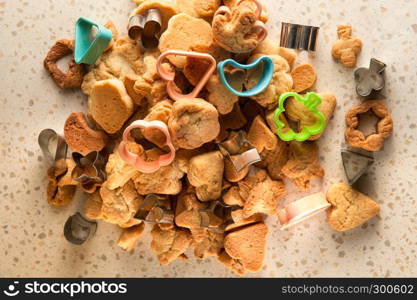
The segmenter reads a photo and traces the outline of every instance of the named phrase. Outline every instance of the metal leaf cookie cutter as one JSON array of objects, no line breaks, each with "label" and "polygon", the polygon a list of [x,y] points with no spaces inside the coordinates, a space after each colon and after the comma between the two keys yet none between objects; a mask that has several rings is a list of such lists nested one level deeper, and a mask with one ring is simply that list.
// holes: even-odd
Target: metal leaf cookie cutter
[{"label": "metal leaf cookie cutter", "polygon": [[316,50],[319,27],[304,25],[288,23],[283,22],[281,27],[280,46],[282,47],[300,50],[310,51],[314,51]]},{"label": "metal leaf cookie cutter", "polygon": [[360,68],[356,69],[354,73],[354,77],[356,84],[356,91],[359,96],[366,97],[370,95],[374,91],[379,91],[383,89],[385,85],[385,80],[383,74],[386,67],[386,64],[374,58],[370,59],[370,64],[369,68]]},{"label": "metal leaf cookie cutter", "polygon": [[369,168],[373,165],[375,159],[374,157],[374,153],[360,149],[354,148],[349,147],[345,145],[342,145],[341,152],[342,161],[346,177],[348,181],[349,185],[353,185],[362,175],[366,173]]},{"label": "metal leaf cookie cutter", "polygon": [[64,138],[59,135],[52,129],[45,129],[40,132],[38,139],[38,143],[43,153],[44,157],[50,165],[54,165],[54,163],[60,159],[67,157],[68,146]]},{"label": "metal leaf cookie cutter", "polygon": [[161,197],[156,194],[150,194],[145,197],[140,206],[134,218],[136,218],[145,222],[163,224],[173,224],[174,220],[174,212],[171,210],[166,208],[162,203]]},{"label": "metal leaf cookie cutter", "polygon": [[[238,132],[233,138],[219,144],[218,145],[219,149],[223,156],[230,159],[237,173],[238,173],[248,166],[261,161],[261,158],[255,146],[250,143],[246,138],[246,133],[242,130]],[[247,150],[243,152],[241,151],[247,149]]]},{"label": "metal leaf cookie cutter", "polygon": [[128,27],[128,33],[129,37],[133,40],[139,40],[140,38],[142,44],[145,49],[152,49],[158,47],[160,34],[161,36],[162,20],[161,15],[158,9],[153,8],[149,9],[142,14],[138,14],[134,15],[129,18]]},{"label": "metal leaf cookie cutter", "polygon": [[80,245],[92,237],[95,233],[97,229],[97,222],[89,220],[85,218],[78,212],[73,215],[69,217],[65,223],[64,228],[64,235],[68,242],[76,245]]},{"label": "metal leaf cookie cutter", "polygon": [[106,177],[104,171],[105,164],[105,160],[101,154],[97,151],[92,151],[86,155],[76,152],[72,152],[72,158],[76,165],[72,172],[71,176],[76,181],[80,182],[81,187],[85,192],[92,193],[96,190],[97,186],[101,185],[105,181]]}]

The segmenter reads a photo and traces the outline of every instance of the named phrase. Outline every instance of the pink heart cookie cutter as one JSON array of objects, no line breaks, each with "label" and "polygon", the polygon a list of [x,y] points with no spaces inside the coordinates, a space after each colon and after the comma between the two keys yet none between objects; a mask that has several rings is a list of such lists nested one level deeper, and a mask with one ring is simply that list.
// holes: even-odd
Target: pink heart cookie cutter
[{"label": "pink heart cookie cutter", "polygon": [[[196,98],[216,68],[216,62],[214,58],[209,54],[189,51],[177,50],[169,50],[162,53],[159,57],[157,61],[156,67],[159,74],[161,78],[167,81],[167,91],[169,96],[174,100],[185,99],[189,99]],[[195,87],[191,93],[185,95],[177,92],[175,89],[174,79],[175,77],[175,72],[168,72],[162,68],[162,63],[167,55],[176,55],[197,58],[208,60],[210,64],[209,68],[199,82]]]},{"label": "pink heart cookie cutter", "polygon": [[328,209],[331,205],[326,199],[324,193],[320,192],[305,197],[290,203],[282,209],[278,210],[278,218],[281,224],[281,230],[288,228],[302,222],[315,215],[319,213]]},{"label": "pink heart cookie cutter", "polygon": [[[132,165],[142,173],[152,173],[156,171],[161,167],[166,166],[172,163],[175,157],[175,147],[173,146],[168,128],[166,124],[162,122],[157,120],[149,121],[142,120],[138,120],[131,123],[124,131],[122,140],[118,148],[119,154],[123,160]],[[151,128],[160,130],[166,137],[165,145],[169,146],[170,152],[166,154],[160,155],[158,160],[150,161],[146,161],[138,155],[135,154],[128,151],[126,147],[129,139],[131,130],[136,128],[145,129]]]},{"label": "pink heart cookie cutter", "polygon": [[[253,29],[258,32],[257,39],[258,37],[259,42],[261,42],[267,37],[268,33],[268,31],[266,26],[262,21],[258,20],[254,23],[253,28]],[[229,19],[232,17],[232,13],[229,7],[225,6],[222,6],[218,8],[213,17],[214,18],[217,14],[222,14],[226,15]],[[250,0],[250,1],[254,2],[256,6],[256,10],[255,13],[257,17],[257,19],[261,16],[262,12],[262,5],[259,1],[255,0]],[[240,5],[243,2],[248,0],[239,0],[235,5],[236,7]]]}]

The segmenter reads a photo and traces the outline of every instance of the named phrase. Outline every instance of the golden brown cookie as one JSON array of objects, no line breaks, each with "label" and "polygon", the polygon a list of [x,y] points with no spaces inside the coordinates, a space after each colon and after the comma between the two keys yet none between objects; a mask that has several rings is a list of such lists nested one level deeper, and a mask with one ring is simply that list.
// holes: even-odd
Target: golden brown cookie
[{"label": "golden brown cookie", "polygon": [[279,180],[283,178],[282,168],[288,162],[289,152],[288,143],[277,138],[276,146],[271,150],[264,150],[260,155],[262,159],[261,162],[257,163],[256,166],[263,168],[267,170],[270,177],[274,180]]},{"label": "golden brown cookie", "polygon": [[347,67],[355,67],[356,65],[357,56],[360,52],[362,47],[362,41],[355,37],[352,37],[352,27],[348,25],[339,25],[337,29],[337,33],[339,38],[334,44],[332,50],[332,56],[336,59],[340,60],[343,65]]},{"label": "golden brown cookie", "polygon": [[243,265],[239,259],[234,259],[228,255],[226,251],[223,250],[218,256],[218,260],[222,263],[228,268],[238,275],[244,275],[246,271]]},{"label": "golden brown cookie", "polygon": [[329,189],[326,195],[327,201],[333,205],[328,212],[328,222],[331,227],[339,231],[345,231],[357,227],[379,213],[379,205],[373,200],[367,196],[355,190],[347,184],[341,183],[333,184]]},{"label": "golden brown cookie", "polygon": [[48,169],[47,173],[48,177],[47,194],[47,199],[49,204],[55,206],[63,206],[69,204],[72,200],[75,194],[76,188],[78,182],[74,181],[71,176],[72,171],[75,167],[75,163],[69,159],[62,159],[55,161],[53,166]]},{"label": "golden brown cookie", "polygon": [[144,96],[143,95],[136,92],[134,88],[135,82],[141,78],[138,75],[134,74],[129,74],[125,76],[124,75],[123,81],[126,91],[131,98],[134,104],[139,105],[143,105]]},{"label": "golden brown cookie", "polygon": [[231,206],[235,206],[235,205],[243,207],[244,205],[244,199],[240,196],[239,191],[239,187],[237,186],[232,186],[223,196],[222,198],[224,203]]},{"label": "golden brown cookie", "polygon": [[217,256],[223,248],[224,234],[219,232],[212,231],[206,228],[192,228],[191,232],[193,240],[191,246],[194,250],[194,255],[198,258],[205,258],[211,256]]},{"label": "golden brown cookie", "polygon": [[297,92],[298,93],[305,91],[309,89],[315,84],[317,77],[316,71],[315,71],[314,67],[310,64],[300,64],[295,67],[291,70],[291,74],[293,81],[293,91]]},{"label": "golden brown cookie", "polygon": [[[159,102],[154,105],[149,111],[148,115],[143,120],[150,121],[157,120],[167,124],[172,112],[173,102],[167,99]],[[146,129],[142,131],[145,138],[149,141],[153,143],[162,149],[163,149],[166,144],[166,137],[164,133],[157,129]]]},{"label": "golden brown cookie", "polygon": [[84,205],[84,214],[87,218],[94,219],[101,219],[102,217],[102,208],[103,202],[101,197],[99,191],[96,191],[96,192],[92,194],[85,200]]},{"label": "golden brown cookie", "polygon": [[117,245],[126,251],[132,251],[136,246],[145,228],[145,224],[143,222],[139,224],[128,228],[124,228],[121,234],[117,243]]},{"label": "golden brown cookie", "polygon": [[232,159],[237,155],[233,155],[229,158],[225,158],[224,163],[224,176],[227,181],[232,182],[237,182],[245,178],[248,173],[250,169],[250,166],[244,167],[241,171],[237,172],[232,162]]},{"label": "golden brown cookie", "polygon": [[168,122],[168,126],[172,136],[174,144],[180,148],[189,149],[194,149],[200,147],[205,143],[209,142],[215,139],[220,130],[220,125],[218,119],[218,113],[215,107],[211,104],[200,98],[196,98],[194,99],[184,99],[176,101],[173,106],[172,113]]},{"label": "golden brown cookie", "polygon": [[262,214],[255,214],[249,217],[245,217],[243,209],[238,209],[231,212],[231,215],[233,223],[229,225],[225,228],[225,231],[231,231],[244,226],[255,223],[262,222],[263,218]]},{"label": "golden brown cookie", "polygon": [[[376,100],[370,100],[364,102],[359,105],[352,108],[347,112],[345,118],[346,124],[345,137],[346,141],[350,146],[363,149],[367,151],[378,151],[383,147],[385,139],[390,136],[393,130],[393,121],[386,105],[382,101]],[[370,110],[380,119],[377,124],[376,133],[366,136],[362,132],[358,130],[359,124],[359,115],[365,113]]]},{"label": "golden brown cookie", "polygon": [[278,142],[278,139],[274,133],[270,129],[261,116],[257,116],[253,121],[247,135],[247,139],[251,144],[255,146],[258,152],[261,153],[265,150],[273,150],[276,146]]},{"label": "golden brown cookie", "polygon": [[95,121],[108,133],[112,134],[120,130],[123,125],[131,115],[133,112],[133,103],[121,81],[117,79],[109,79],[107,80],[98,81],[93,87],[89,100],[89,112]]},{"label": "golden brown cookie", "polygon": [[280,47],[278,42],[274,42],[270,39],[267,38],[258,45],[256,49],[252,52],[252,55],[256,54],[271,55],[278,55],[282,57],[287,61],[290,66],[294,63],[297,57],[295,50],[282,47]]},{"label": "golden brown cookie", "polygon": [[109,43],[105,49],[104,52],[105,52],[111,49],[113,46],[115,42],[118,38],[118,31],[115,25],[112,21],[108,21],[105,25],[104,23],[104,27],[108,29],[112,32],[112,37]]}]

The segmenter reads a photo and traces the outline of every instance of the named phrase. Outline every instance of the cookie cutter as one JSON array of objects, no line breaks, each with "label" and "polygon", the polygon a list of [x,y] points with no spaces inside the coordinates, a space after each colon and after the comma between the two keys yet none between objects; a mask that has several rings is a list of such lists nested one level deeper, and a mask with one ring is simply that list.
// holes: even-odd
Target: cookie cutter
[{"label": "cookie cutter", "polygon": [[356,84],[356,92],[359,96],[366,97],[370,95],[374,91],[379,91],[383,89],[385,85],[385,80],[383,74],[386,67],[386,64],[374,58],[370,59],[370,64],[369,68],[360,68],[356,69],[354,73],[354,77]]},{"label": "cookie cutter", "polygon": [[135,216],[135,218],[139,219],[145,222],[163,224],[174,224],[174,212],[171,210],[165,208],[161,203],[161,198],[156,194],[148,194],[144,199],[141,204]]},{"label": "cookie cutter", "polygon": [[[231,139],[225,141],[219,144],[218,145],[219,149],[223,156],[228,158],[231,160],[232,164],[236,171],[238,173],[247,167],[262,160],[255,146],[250,143],[246,138],[246,134],[242,129]],[[249,149],[242,153],[238,154],[242,149]]]},{"label": "cookie cutter", "polygon": [[346,177],[348,181],[349,185],[353,185],[362,175],[366,173],[368,169],[372,166],[375,160],[373,152],[367,151],[361,149],[349,147],[345,145],[342,145],[341,152],[342,161]]},{"label": "cookie cutter", "polygon": [[67,241],[73,244],[78,245],[82,244],[93,237],[97,229],[97,222],[91,221],[84,217],[78,212],[73,215],[69,217],[65,223],[64,228],[64,235]]},{"label": "cookie cutter", "polygon": [[149,9],[142,14],[138,14],[134,15],[129,18],[128,27],[128,33],[129,37],[133,40],[139,40],[140,38],[142,44],[145,49],[153,49],[158,47],[162,26],[162,20],[161,15],[158,9],[153,8]]},{"label": "cookie cutter", "polygon": [[[261,56],[251,63],[249,64],[241,64],[237,62],[233,59],[227,59],[222,61],[218,63],[217,68],[218,73],[222,83],[229,91],[238,96],[243,97],[248,97],[256,95],[260,93],[266,89],[270,82],[272,78],[274,71],[274,64],[271,58],[267,56]],[[256,85],[252,89],[244,91],[238,91],[233,88],[228,82],[225,75],[224,71],[225,65],[230,65],[234,67],[246,70],[256,67],[259,63],[263,63],[263,72],[261,77]]]},{"label": "cookie cutter", "polygon": [[[321,104],[322,100],[319,95],[313,92],[308,92],[304,98],[300,94],[293,92],[288,92],[282,94],[279,98],[278,108],[274,111],[274,120],[277,127],[277,135],[284,141],[290,141],[295,140],[301,142],[307,140],[310,136],[321,133],[325,128],[326,124],[326,120],[324,115],[316,108]],[[283,131],[285,124],[280,118],[281,113],[285,112],[284,104],[285,100],[290,97],[294,97],[298,101],[305,105],[317,119],[315,124],[308,126],[303,127],[301,131],[297,133],[291,128],[284,132]]]},{"label": "cookie cutter", "polygon": [[97,151],[92,151],[86,155],[76,152],[72,152],[72,158],[76,165],[72,171],[71,175],[74,180],[81,183],[80,184],[83,190],[89,193],[93,193],[96,189],[98,185],[100,185],[105,181],[106,177],[105,172],[104,174],[105,161],[104,157]]},{"label": "cookie cutter", "polygon": [[94,64],[96,61],[102,54],[112,38],[112,32],[108,29],[103,26],[96,23],[84,17],[80,17],[76,23],[75,34],[75,45],[74,58],[76,63],[79,64],[83,63],[86,64]]},{"label": "cookie cutter", "polygon": [[45,129],[40,132],[38,139],[38,143],[40,147],[44,157],[51,166],[60,159],[67,157],[68,146],[64,138],[59,135],[52,129]]},{"label": "cookie cutter", "polygon": [[302,222],[310,218],[319,213],[328,209],[332,205],[327,201],[323,192],[318,192],[320,193],[313,194],[292,202],[287,205],[282,209],[278,210],[278,218],[281,225],[281,230],[283,230]]},{"label": "cookie cutter", "polygon": [[282,47],[300,50],[310,51],[314,51],[316,50],[319,27],[304,25],[288,23],[282,22],[280,41],[280,46]]},{"label": "cookie cutter", "polygon": [[[161,167],[169,165],[172,163],[175,157],[175,152],[176,150],[172,143],[170,134],[167,125],[161,121],[157,120],[150,121],[142,120],[136,120],[129,125],[124,131],[122,140],[118,148],[119,154],[123,160],[132,165],[142,173],[152,173],[156,171]],[[128,140],[130,138],[130,134],[131,130],[136,128],[145,129],[152,128],[160,130],[166,137],[165,145],[169,146],[170,152],[166,154],[160,155],[158,160],[150,161],[146,161],[140,156],[130,152],[126,149]]]},{"label": "cookie cutter", "polygon": [[[167,90],[168,94],[173,100],[188,99],[196,98],[214,71],[216,67],[216,60],[210,54],[206,53],[202,53],[190,51],[176,50],[169,50],[162,53],[159,57],[157,61],[156,67],[159,75],[163,79],[167,81]],[[193,90],[193,91],[188,94],[181,94],[176,91],[176,87],[174,81],[175,76],[175,72],[168,72],[162,68],[162,63],[166,57],[170,55],[176,55],[196,58],[208,60],[210,63],[210,65],[205,73]]]},{"label": "cookie cutter", "polygon": [[[236,205],[229,205],[225,204],[222,200],[217,200],[215,201],[211,201],[209,207],[204,209],[199,210],[199,214],[201,219],[200,226],[214,232],[223,233],[228,225],[232,224],[233,222],[231,219],[231,211],[242,208]],[[210,221],[210,214],[213,214],[223,220],[227,219],[223,223],[218,226],[211,226]]]}]

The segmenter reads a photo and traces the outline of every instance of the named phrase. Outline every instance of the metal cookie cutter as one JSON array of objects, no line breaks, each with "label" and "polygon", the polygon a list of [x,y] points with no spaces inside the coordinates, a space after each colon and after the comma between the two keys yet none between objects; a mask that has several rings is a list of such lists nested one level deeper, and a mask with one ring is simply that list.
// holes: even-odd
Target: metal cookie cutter
[{"label": "metal cookie cutter", "polygon": [[383,89],[385,85],[385,80],[383,74],[386,67],[386,64],[374,58],[370,59],[370,64],[369,68],[360,68],[356,69],[354,73],[354,77],[356,84],[356,91],[359,96],[366,97],[370,95],[374,91],[379,91]]},{"label": "metal cookie cutter", "polygon": [[38,143],[43,153],[44,158],[46,159],[49,165],[53,165],[57,160],[67,157],[68,146],[64,138],[59,135],[52,129],[45,129],[40,132],[38,139]]},{"label": "metal cookie cutter", "polygon": [[[167,91],[169,96],[174,100],[185,99],[189,99],[196,98],[214,71],[216,67],[216,60],[209,54],[189,51],[175,50],[169,50],[162,53],[159,57],[157,61],[156,67],[159,74],[161,78],[167,81]],[[175,72],[171,73],[166,71],[162,68],[162,62],[164,61],[165,57],[170,55],[176,55],[204,59],[209,61],[210,65],[206,72],[202,77],[199,82],[191,93],[185,95],[178,93],[175,89],[175,85],[174,80],[175,76]]]},{"label": "metal cookie cutter", "polygon": [[[237,173],[238,173],[248,166],[261,161],[261,158],[255,146],[252,145],[246,138],[246,133],[243,131],[239,131],[233,138],[226,141],[222,143],[218,144],[219,149],[223,156],[228,157],[231,161]],[[247,150],[243,152],[241,151],[247,149]]]},{"label": "metal cookie cutter", "polygon": [[[132,165],[142,173],[152,173],[158,170],[160,167],[169,165],[174,161],[175,155],[176,150],[171,140],[171,137],[167,125],[161,121],[157,120],[149,121],[142,120],[138,120],[133,122],[125,129],[123,134],[123,138],[118,148],[119,154],[123,160]],[[160,130],[166,137],[165,145],[169,146],[170,152],[160,156],[158,160],[150,161],[146,161],[138,155],[132,153],[127,150],[127,143],[129,139],[131,130],[137,128],[145,129],[150,128],[154,128]]]},{"label": "metal cookie cutter", "polygon": [[160,34],[161,34],[162,22],[161,15],[158,9],[153,8],[146,11],[142,14],[138,14],[134,15],[129,18],[128,29],[128,33],[129,37],[133,40],[139,40],[140,38],[142,44],[145,49],[152,49],[158,47]]},{"label": "metal cookie cutter", "polygon": [[[200,226],[214,232],[223,233],[228,225],[232,224],[233,222],[231,218],[231,211],[241,208],[238,206],[233,206],[225,204],[222,200],[217,200],[215,201],[211,201],[209,207],[205,209],[199,211],[200,216],[201,220]],[[213,226],[210,221],[211,219],[211,215],[215,215],[223,220],[227,219],[223,223],[217,226]]]},{"label": "metal cookie cutter", "polygon": [[112,38],[112,32],[108,29],[103,26],[96,23],[84,17],[80,17],[76,23],[75,34],[75,44],[74,59],[77,64],[83,63],[88,64],[94,64],[98,58],[102,54]]},{"label": "metal cookie cutter", "polygon": [[288,23],[282,23],[280,42],[280,46],[282,47],[301,50],[311,51],[315,51],[316,49],[318,33],[320,28],[319,27]]},{"label": "metal cookie cutter", "polygon": [[[251,63],[246,65],[239,63],[232,59],[227,59],[222,61],[218,63],[217,68],[218,73],[221,80],[224,86],[232,93],[241,97],[248,97],[256,95],[260,93],[267,88],[272,78],[274,70],[274,64],[271,58],[267,56],[261,56]],[[256,85],[252,89],[244,91],[238,91],[233,88],[228,82],[225,75],[224,71],[224,67],[229,64],[236,68],[247,70],[256,67],[259,63],[263,63],[263,72],[261,77]]]},{"label": "metal cookie cutter", "polygon": [[92,193],[96,190],[97,186],[104,182],[106,176],[103,170],[105,166],[105,161],[101,154],[97,151],[92,151],[86,155],[76,152],[72,152],[72,157],[76,165],[73,170],[71,175],[74,180],[79,182],[83,190],[89,193]]},{"label": "metal cookie cutter", "polygon": [[295,225],[319,213],[328,209],[331,205],[326,199],[325,195],[321,192],[313,194],[290,203],[282,209],[278,210],[278,218],[282,227],[279,229],[283,230],[290,227]]},{"label": "metal cookie cutter", "polygon": [[66,222],[64,226],[64,235],[67,240],[71,243],[76,245],[80,245],[92,237],[95,233],[97,229],[97,222],[89,220],[85,218],[78,212],[77,213],[69,217]]},{"label": "metal cookie cutter", "polygon": [[374,153],[367,151],[361,149],[353,148],[343,145],[341,151],[342,161],[344,169],[349,185],[353,185],[362,175],[366,173],[369,168],[373,165],[374,161]]},{"label": "metal cookie cutter", "polygon": [[[288,92],[281,95],[279,99],[278,107],[274,113],[274,120],[276,124],[277,128],[277,136],[284,141],[290,141],[295,140],[301,142],[307,140],[310,136],[321,133],[325,128],[326,124],[326,120],[323,114],[319,111],[317,107],[321,104],[322,100],[318,94],[311,92],[306,94],[305,98],[297,93],[293,92]],[[297,133],[291,128],[284,132],[285,124],[280,118],[281,113],[285,112],[284,101],[290,97],[294,97],[298,101],[305,105],[311,112],[316,118],[316,123],[310,126],[303,127],[301,131]]]},{"label": "metal cookie cutter", "polygon": [[135,216],[135,218],[139,219],[145,222],[162,224],[160,223],[172,224],[174,221],[174,212],[171,210],[165,208],[161,203],[161,199],[158,195],[154,194],[148,194],[145,198],[141,204]]}]

